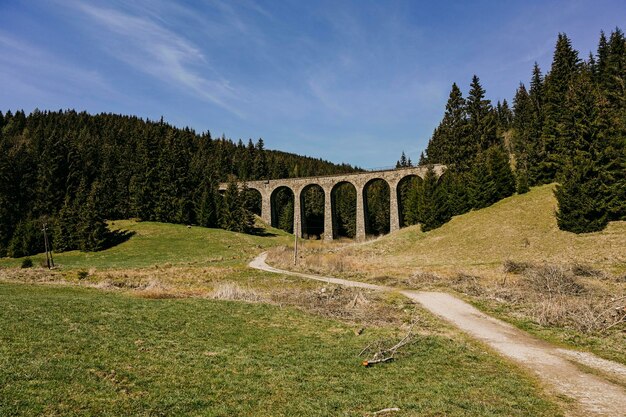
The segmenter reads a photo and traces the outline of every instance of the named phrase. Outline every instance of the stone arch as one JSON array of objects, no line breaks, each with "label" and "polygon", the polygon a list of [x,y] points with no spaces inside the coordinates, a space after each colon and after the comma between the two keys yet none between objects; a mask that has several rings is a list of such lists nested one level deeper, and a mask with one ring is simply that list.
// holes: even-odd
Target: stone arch
[{"label": "stone arch", "polygon": [[384,178],[376,177],[368,180],[363,187],[364,208],[365,230],[365,234],[376,235],[389,233],[391,224],[390,214],[390,204],[392,185]]},{"label": "stone arch", "polygon": [[290,233],[293,233],[294,218],[295,196],[294,190],[290,187],[286,185],[282,185],[273,189],[270,195],[271,217],[271,226],[273,227],[280,228]]},{"label": "stone arch", "polygon": [[349,181],[340,181],[332,186],[330,193],[332,205],[332,220],[334,236],[341,237],[355,238],[357,234],[357,197],[358,189],[356,185]]},{"label": "stone arch", "polygon": [[398,181],[396,193],[397,195],[398,206],[399,226],[404,227],[412,225],[417,223],[416,208],[419,189],[423,181],[422,177],[416,174],[410,174],[403,177]]},{"label": "stone arch", "polygon": [[310,183],[303,187],[300,193],[301,221],[301,235],[305,238],[312,238],[321,239],[325,232],[324,222],[325,204],[325,193],[323,187],[316,183]]}]

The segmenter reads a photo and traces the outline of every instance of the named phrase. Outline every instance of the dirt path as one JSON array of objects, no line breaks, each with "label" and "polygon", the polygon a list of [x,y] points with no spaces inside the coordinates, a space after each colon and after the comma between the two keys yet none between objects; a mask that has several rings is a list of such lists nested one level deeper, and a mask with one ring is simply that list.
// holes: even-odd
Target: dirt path
[{"label": "dirt path", "polygon": [[[485,343],[505,356],[533,372],[544,382],[560,394],[575,399],[585,415],[619,417],[626,417],[626,390],[598,376],[585,372],[575,362],[615,376],[619,379],[626,374],[626,367],[617,363],[605,360],[588,353],[558,348],[538,339],[506,323],[486,315],[467,303],[447,293],[414,291],[399,291],[407,297],[419,303],[429,311],[451,323],[468,334]],[[249,263],[250,267],[265,271],[321,281],[339,285],[385,291],[398,291],[395,288],[330,277],[326,277],[277,269],[266,264],[267,253],[263,253]]]}]

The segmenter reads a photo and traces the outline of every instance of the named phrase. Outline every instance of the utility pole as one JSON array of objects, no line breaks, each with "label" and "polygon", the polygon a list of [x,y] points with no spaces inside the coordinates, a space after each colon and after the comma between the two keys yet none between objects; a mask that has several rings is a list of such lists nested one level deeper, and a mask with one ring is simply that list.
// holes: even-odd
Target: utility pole
[{"label": "utility pole", "polygon": [[52,249],[49,243],[48,237],[47,234],[47,223],[44,222],[43,226],[44,242],[46,254],[46,259],[47,267],[50,269],[54,267],[54,263],[52,255]]}]

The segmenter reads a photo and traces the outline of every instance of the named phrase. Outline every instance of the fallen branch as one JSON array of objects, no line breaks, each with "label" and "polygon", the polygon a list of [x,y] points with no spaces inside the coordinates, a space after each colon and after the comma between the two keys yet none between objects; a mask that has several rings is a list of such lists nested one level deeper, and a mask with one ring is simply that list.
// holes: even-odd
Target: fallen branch
[{"label": "fallen branch", "polygon": [[[411,324],[407,334],[396,344],[388,348],[380,348],[375,352],[371,358],[362,362],[362,365],[366,367],[376,364],[393,361],[398,350],[404,346],[412,342],[414,337],[413,329],[417,322],[415,319]],[[371,350],[371,348],[376,342],[371,343],[362,350],[359,355],[360,356]],[[382,345],[379,341],[378,346]]]}]

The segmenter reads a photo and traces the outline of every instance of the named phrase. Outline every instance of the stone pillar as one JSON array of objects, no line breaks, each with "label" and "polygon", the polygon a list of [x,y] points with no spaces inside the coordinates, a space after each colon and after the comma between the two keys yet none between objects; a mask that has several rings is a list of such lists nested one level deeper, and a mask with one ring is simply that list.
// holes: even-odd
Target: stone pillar
[{"label": "stone pillar", "polygon": [[262,220],[270,226],[272,226],[272,208],[271,195],[272,195],[271,191],[261,192],[262,201],[261,216]]},{"label": "stone pillar", "polygon": [[333,204],[331,196],[332,192],[332,186],[324,189],[325,196],[324,203],[324,241],[331,241],[334,239],[333,218]]},{"label": "stone pillar", "polygon": [[393,183],[389,183],[390,209],[390,232],[396,231],[400,229],[400,219],[398,199],[398,181]]},{"label": "stone pillar", "polygon": [[294,233],[298,238],[302,238],[302,233],[301,200],[302,196],[301,195],[302,189],[293,189],[294,197],[294,226],[293,224]]},{"label": "stone pillar", "polygon": [[365,203],[364,186],[359,184],[354,184],[356,189],[356,240],[365,240],[366,235],[365,224]]}]

